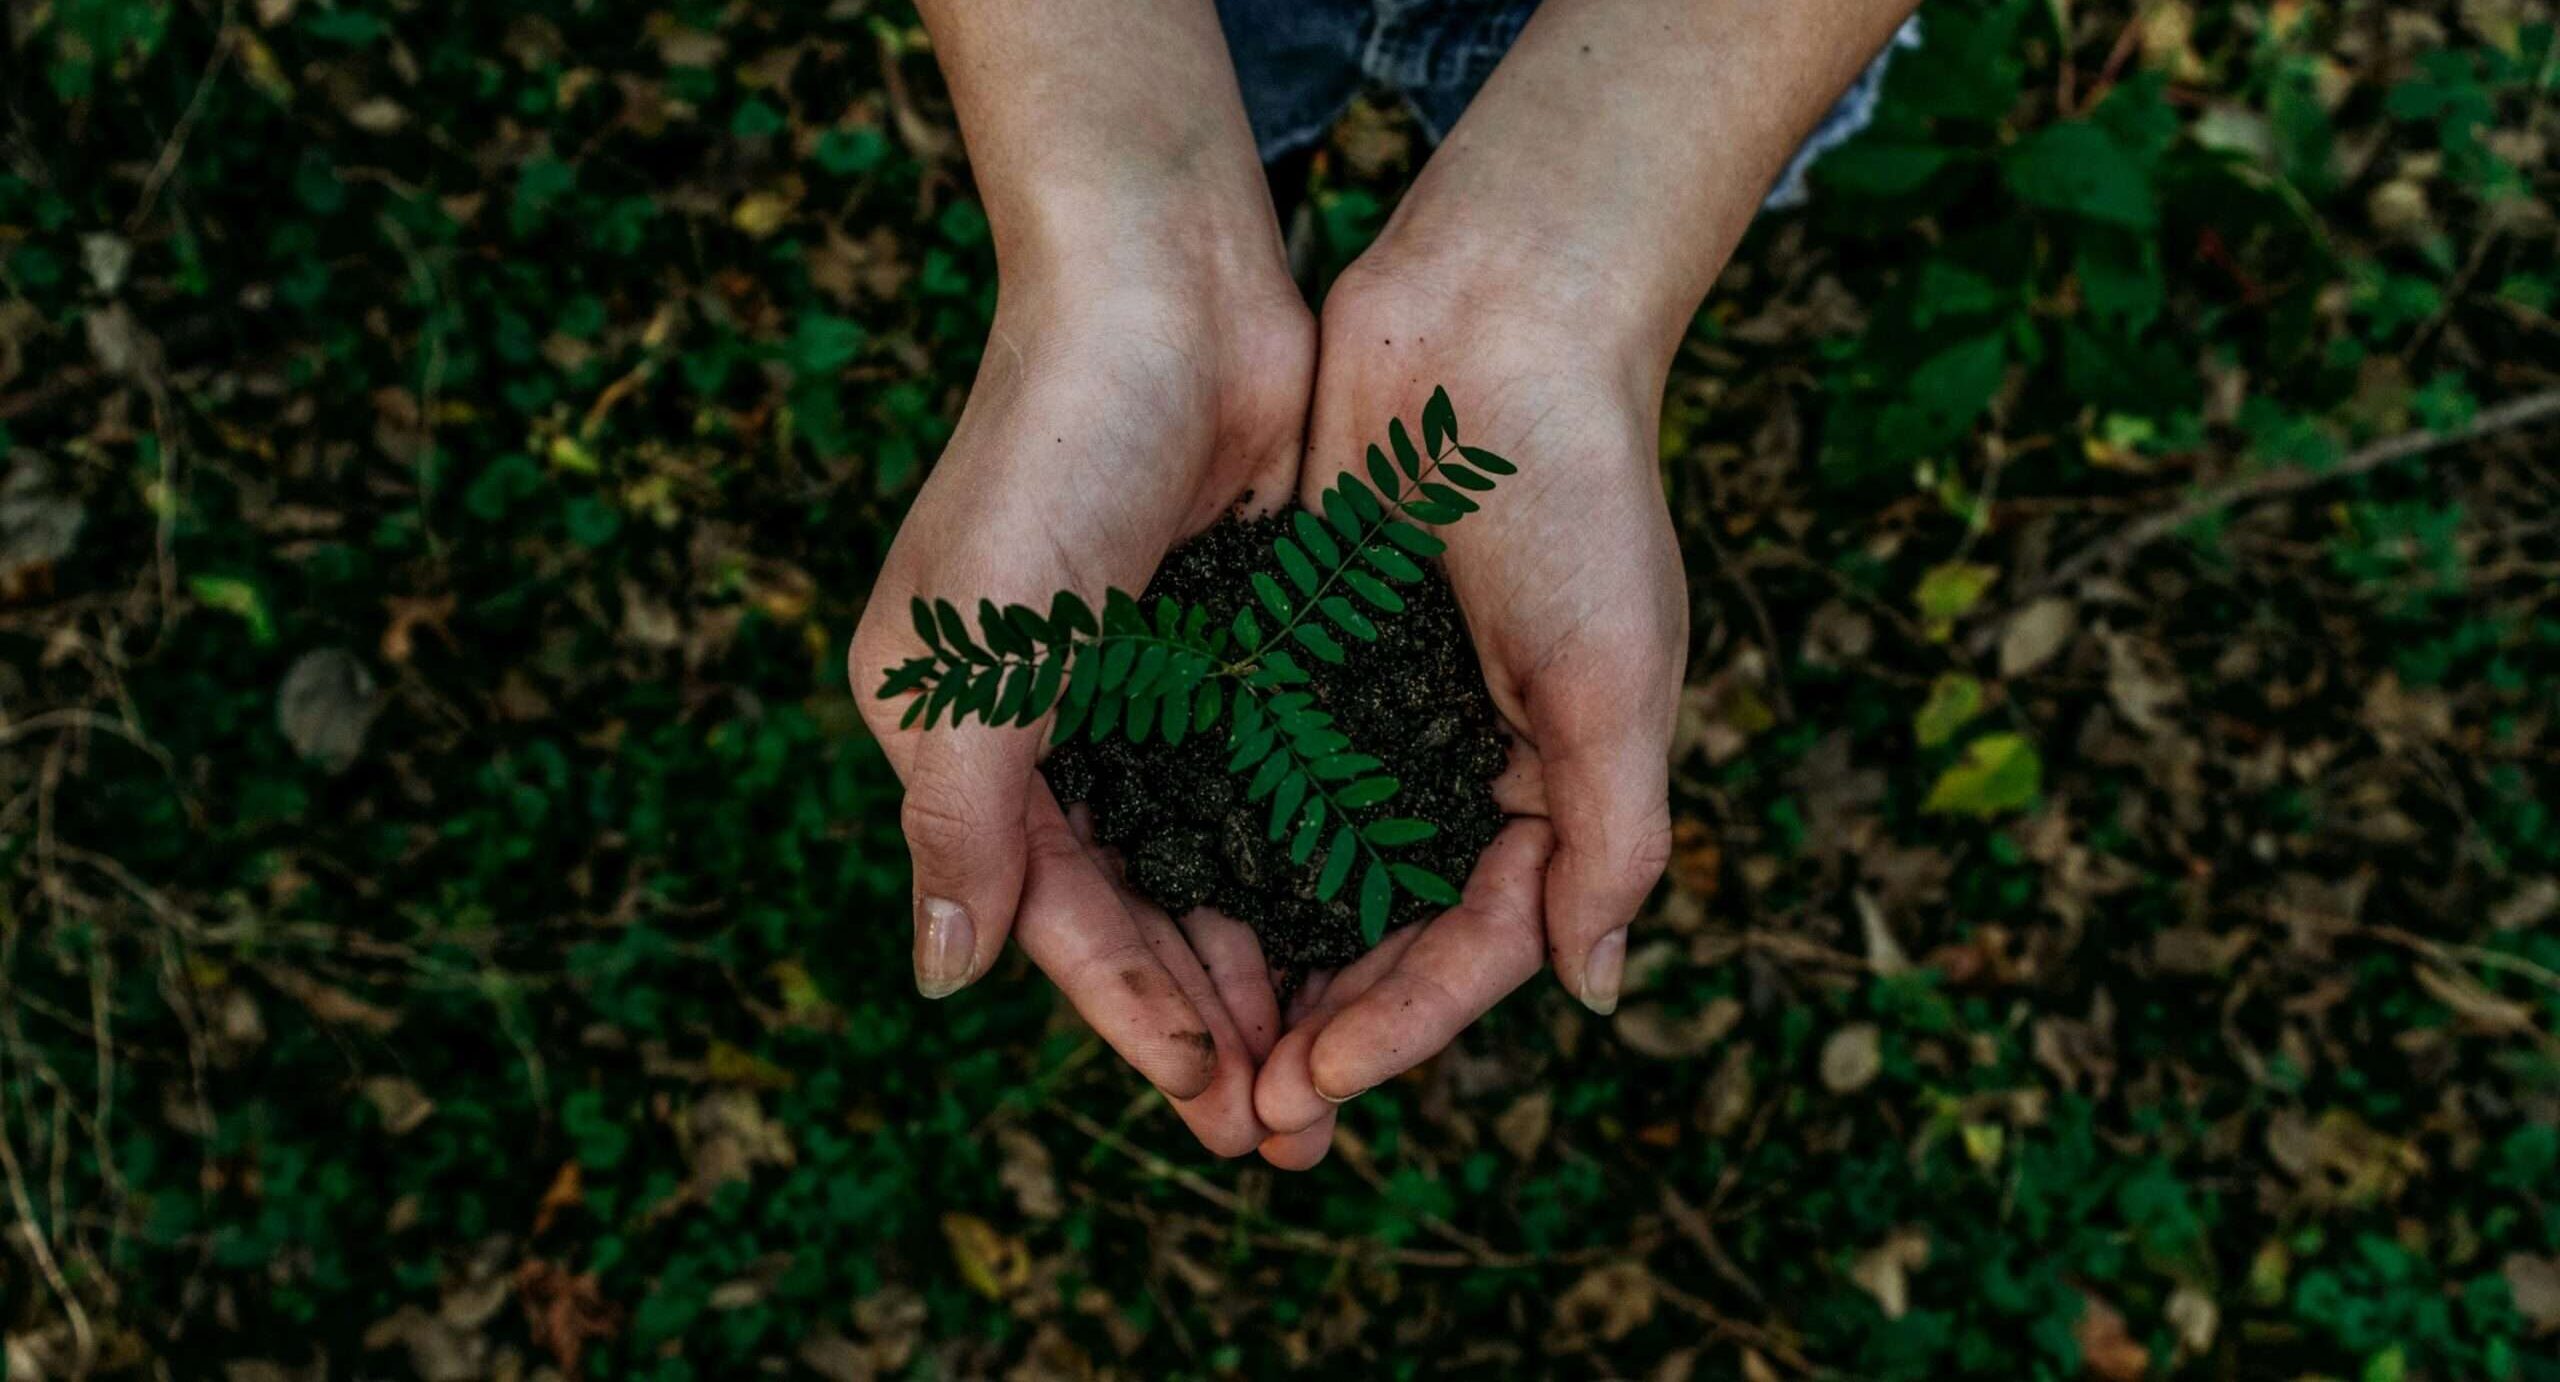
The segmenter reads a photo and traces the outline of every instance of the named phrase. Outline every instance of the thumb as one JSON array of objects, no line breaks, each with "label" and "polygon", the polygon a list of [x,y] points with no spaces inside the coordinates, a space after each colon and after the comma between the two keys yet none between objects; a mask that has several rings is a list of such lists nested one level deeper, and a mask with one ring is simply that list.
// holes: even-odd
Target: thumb
[{"label": "thumb", "polygon": [[1645,734],[1621,731],[1596,740],[1569,736],[1551,750],[1542,748],[1546,797],[1557,840],[1547,875],[1545,906],[1552,962],[1562,983],[1593,1011],[1606,1015],[1616,1008],[1623,976],[1628,925],[1667,865],[1670,849],[1667,744]]},{"label": "thumb", "polygon": [[981,976],[1000,954],[1013,924],[1024,882],[1026,805],[1040,739],[1033,730],[957,725],[919,736],[909,761],[901,822],[911,853],[914,894],[914,959],[917,988],[927,998],[944,998]]}]

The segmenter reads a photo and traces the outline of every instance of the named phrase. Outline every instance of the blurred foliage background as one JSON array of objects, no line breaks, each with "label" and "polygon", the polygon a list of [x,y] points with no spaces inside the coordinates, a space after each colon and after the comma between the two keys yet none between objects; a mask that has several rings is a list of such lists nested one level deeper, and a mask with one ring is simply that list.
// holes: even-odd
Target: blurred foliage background
[{"label": "blurred foliage background", "polygon": [[[1809,210],[1764,218],[1698,318],[1671,385],[1662,464],[1692,563],[1696,642],[1676,766],[1679,857],[1639,933],[1627,1006],[1595,1020],[1541,979],[1430,1066],[1349,1108],[1333,1157],[1305,1177],[1212,1162],[1019,963],[939,1007],[912,998],[895,784],[853,716],[840,661],[875,562],[963,401],[995,292],[986,231],[924,33],[898,5],[312,0],[10,0],[0,99],[0,1312],[7,1378],[610,1379],[1531,1375],[1736,1378],[2560,1379],[2560,499],[2553,7],[2541,1],[1936,0],[1871,132],[1821,166]],[[1391,107],[1362,104],[1331,138],[1291,241],[1315,283],[1358,252],[1425,151]]]}]

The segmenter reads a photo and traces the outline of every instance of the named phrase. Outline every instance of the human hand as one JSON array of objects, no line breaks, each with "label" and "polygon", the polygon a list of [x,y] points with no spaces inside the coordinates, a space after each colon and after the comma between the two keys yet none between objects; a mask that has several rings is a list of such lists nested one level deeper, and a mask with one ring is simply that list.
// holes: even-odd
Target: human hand
[{"label": "human hand", "polygon": [[1429,1058],[1550,959],[1562,983],[1597,1013],[1616,1007],[1629,922],[1663,869],[1669,851],[1667,760],[1686,652],[1686,585],[1657,470],[1660,393],[1668,364],[1651,323],[1614,309],[1617,296],[1553,263],[1484,246],[1413,246],[1391,233],[1338,281],[1324,308],[1307,466],[1298,490],[1310,500],[1357,460],[1387,418],[1416,416],[1435,385],[1447,387],[1469,442],[1513,458],[1520,472],[1468,520],[1444,530],[1447,569],[1498,711],[1516,738],[1514,762],[1495,792],[1512,821],[1478,864],[1459,908],[1398,933],[1350,967],[1308,982],[1256,1083],[1255,1109],[1272,1134],[1260,1150],[1275,1166],[1310,1167],[1326,1153],[1338,1103]]},{"label": "human hand", "polygon": [[917,652],[909,599],[987,597],[1045,607],[1054,591],[1140,590],[1165,552],[1248,497],[1265,509],[1289,497],[1313,360],[1313,322],[1272,255],[1269,272],[1196,272],[1181,264],[1152,265],[1123,279],[1083,260],[1076,272],[1008,276],[984,362],[953,437],[899,531],[852,643],[849,670],[863,714],[907,788],[901,819],[913,857],[916,978],[925,997],[945,997],[987,972],[1011,934],[1100,1036],[1161,1091],[1212,1152],[1241,1156],[1266,1135],[1252,1111],[1252,1081],[1279,1021],[1271,981],[1248,928],[1204,911],[1176,922],[1124,889],[1036,771],[1047,727],[898,729],[905,702],[877,697],[885,670]]}]

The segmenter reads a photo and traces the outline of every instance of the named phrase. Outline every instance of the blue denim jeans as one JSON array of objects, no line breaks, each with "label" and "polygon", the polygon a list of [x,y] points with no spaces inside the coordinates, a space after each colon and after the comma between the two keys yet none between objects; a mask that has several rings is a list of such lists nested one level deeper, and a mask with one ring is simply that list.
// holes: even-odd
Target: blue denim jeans
[{"label": "blue denim jeans", "polygon": [[[1400,94],[1435,143],[1451,128],[1535,10],[1538,0],[1217,0],[1259,151],[1267,163],[1320,139],[1364,85],[1372,83]],[[1891,53],[1919,40],[1915,16],[1875,58],[1812,133],[1767,196],[1767,206],[1788,206],[1803,200],[1805,170],[1818,155],[1851,137],[1871,119]]]}]

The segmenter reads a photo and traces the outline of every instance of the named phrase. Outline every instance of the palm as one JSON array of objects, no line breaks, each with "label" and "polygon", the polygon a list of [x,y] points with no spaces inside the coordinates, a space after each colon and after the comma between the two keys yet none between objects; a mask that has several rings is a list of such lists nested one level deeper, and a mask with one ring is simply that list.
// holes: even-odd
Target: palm
[{"label": "palm", "polygon": [[[1132,306],[1016,330],[1000,320],[981,376],[950,445],[900,531],[851,650],[852,676],[865,713],[908,789],[903,815],[917,870],[919,986],[937,997],[984,973],[1009,932],[1098,1033],[1163,1091],[1208,1147],[1228,1155],[1249,1150],[1263,1133],[1251,1112],[1252,1077],[1278,1026],[1268,973],[1246,928],[1206,912],[1176,922],[1120,885],[1117,872],[1036,775],[1041,731],[977,726],[900,730],[901,705],[872,696],[885,670],[915,651],[905,612],[911,596],[983,595],[997,601],[1044,601],[1053,590],[1141,589],[1166,550],[1251,496],[1274,502],[1294,465],[1308,366],[1304,328],[1258,340],[1232,375],[1202,368],[1218,345],[1185,339],[1184,323]],[[966,943],[943,943],[949,929],[925,926],[929,901],[966,915]],[[1254,380],[1252,387],[1222,388],[1221,376]]]},{"label": "palm", "polygon": [[1329,1145],[1334,1104],[1433,1055],[1550,956],[1569,985],[1584,982],[1589,945],[1619,927],[1659,870],[1658,842],[1667,839],[1667,805],[1660,780],[1685,648],[1686,611],[1679,557],[1654,470],[1654,402],[1637,387],[1576,372],[1574,350],[1524,348],[1521,334],[1477,332],[1431,323],[1431,311],[1373,293],[1330,304],[1302,495],[1317,492],[1362,453],[1357,441],[1387,417],[1412,415],[1435,382],[1451,389],[1470,440],[1516,459],[1522,471],[1482,513],[1447,530],[1447,568],[1498,710],[1515,737],[1514,763],[1495,788],[1512,823],[1479,863],[1459,908],[1400,933],[1350,967],[1310,979],[1257,1084],[1257,1112],[1277,1132],[1262,1151],[1280,1166],[1312,1165]]}]

